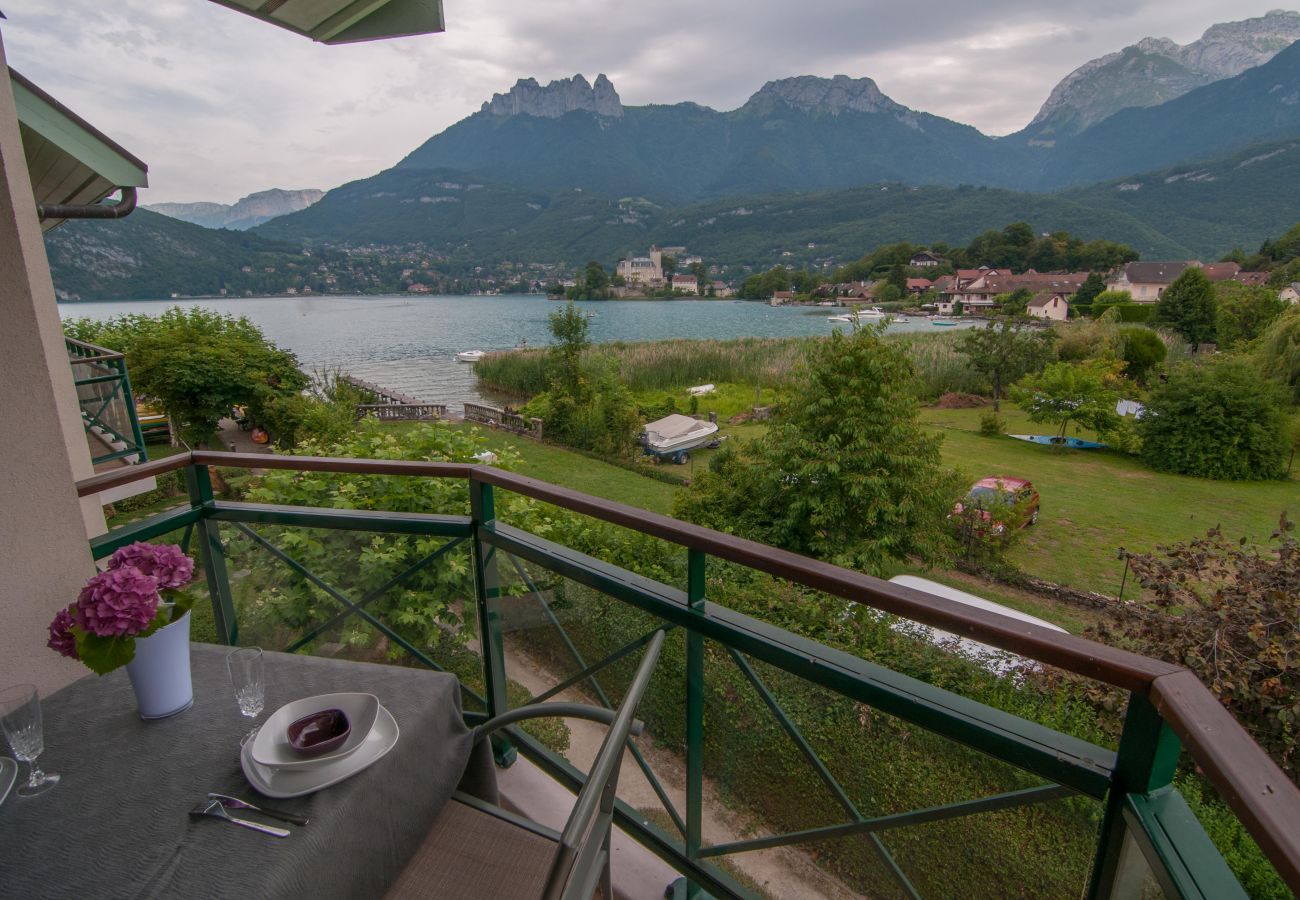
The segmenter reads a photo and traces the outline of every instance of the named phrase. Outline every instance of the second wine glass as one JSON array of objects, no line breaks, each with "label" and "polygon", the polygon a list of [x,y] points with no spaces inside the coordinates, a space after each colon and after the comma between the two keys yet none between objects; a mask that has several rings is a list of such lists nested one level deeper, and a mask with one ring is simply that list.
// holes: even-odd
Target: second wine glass
[{"label": "second wine glass", "polygon": [[[241,714],[255,720],[263,711],[265,703],[265,679],[262,649],[257,647],[238,648],[228,654],[226,662],[235,697]],[[245,743],[255,735],[258,729],[255,725],[240,742]]]},{"label": "second wine glass", "polygon": [[35,762],[44,749],[40,697],[34,685],[24,684],[0,690],[0,727],[15,757],[29,765],[29,779],[15,791],[21,797],[35,796],[55,786],[61,778],[58,774],[43,772]]}]

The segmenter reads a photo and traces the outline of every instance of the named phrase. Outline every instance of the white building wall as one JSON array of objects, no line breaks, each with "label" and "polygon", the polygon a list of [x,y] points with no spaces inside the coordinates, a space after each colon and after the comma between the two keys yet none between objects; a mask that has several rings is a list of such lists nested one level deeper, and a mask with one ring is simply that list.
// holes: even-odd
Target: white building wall
[{"label": "white building wall", "polygon": [[81,420],[19,131],[11,84],[0,44],[0,294],[0,352],[4,361],[4,377],[0,379],[0,580],[0,685],[31,681],[44,694],[86,673],[85,669],[46,648],[47,626],[57,609],[73,601],[94,568],[87,542],[88,534],[103,532],[104,524],[97,498],[78,501],[73,483],[93,473]]}]

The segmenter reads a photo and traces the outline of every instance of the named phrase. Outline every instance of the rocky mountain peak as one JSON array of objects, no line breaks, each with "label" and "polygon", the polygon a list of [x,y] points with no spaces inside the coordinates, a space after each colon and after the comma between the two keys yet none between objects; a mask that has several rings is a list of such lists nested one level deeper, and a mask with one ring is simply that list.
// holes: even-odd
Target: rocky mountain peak
[{"label": "rocky mountain peak", "polygon": [[306,208],[316,203],[325,195],[320,189],[287,190],[283,189],[270,189],[246,195],[234,204],[225,204],[210,202],[182,203],[164,203],[144,205],[143,208],[174,218],[211,228],[228,228],[236,230],[246,230],[273,218]]},{"label": "rocky mountain peak", "polygon": [[768,82],[748,100],[742,109],[761,111],[778,102],[806,112],[828,113],[834,115],[847,110],[872,113],[908,114],[912,111],[897,103],[881,92],[875,82],[869,78],[852,78],[842,74],[829,79],[815,76],[797,76]]},{"label": "rocky mountain peak", "polygon": [[1052,144],[1058,138],[1071,136],[1126,107],[1147,107],[1167,102],[1201,86],[1234,76],[1269,61],[1280,51],[1300,39],[1300,13],[1276,9],[1258,18],[1212,25],[1198,40],[1183,46],[1167,38],[1148,37],[1120,51],[1087,62],[1059,82],[1025,131],[1031,143]]},{"label": "rocky mountain peak", "polygon": [[619,96],[610,80],[603,74],[599,74],[592,85],[580,73],[569,78],[555,80],[543,87],[533,78],[520,79],[506,94],[495,93],[491,100],[483,104],[481,112],[496,116],[526,115],[545,118],[558,118],[570,112],[581,110],[608,117],[622,117],[623,109]]}]

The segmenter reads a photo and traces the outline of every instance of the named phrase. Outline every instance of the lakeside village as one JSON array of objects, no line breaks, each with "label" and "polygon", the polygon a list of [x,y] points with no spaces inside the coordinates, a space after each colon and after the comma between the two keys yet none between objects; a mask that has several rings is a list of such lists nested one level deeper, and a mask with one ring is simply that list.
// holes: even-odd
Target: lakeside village
[{"label": "lakeside village", "polygon": [[[307,273],[290,277],[297,283],[278,289],[219,290],[214,296],[306,296],[349,293],[464,294],[486,296],[505,294],[541,294],[580,300],[699,298],[761,300],[775,305],[850,306],[864,304],[897,304],[892,308],[946,317],[1013,313],[1057,322],[1088,312],[1091,301],[1103,292],[1117,292],[1107,299],[1153,309],[1165,289],[1187,268],[1200,268],[1211,282],[1232,281],[1249,287],[1270,285],[1270,272],[1247,270],[1233,260],[1205,264],[1199,260],[1130,261],[1089,271],[1041,271],[998,264],[959,269],[942,253],[921,249],[858,280],[833,280],[854,268],[854,263],[834,271],[829,278],[784,264],[743,278],[738,284],[717,276],[753,273],[754,266],[718,267],[683,246],[651,246],[646,254],[619,258],[611,272],[594,260],[575,275],[561,274],[563,264],[501,264],[496,272],[476,266],[470,279],[443,279],[435,261],[410,250],[349,249],[332,253],[342,258],[311,265]],[[1292,303],[1300,299],[1300,280],[1277,285],[1279,299]],[[1125,312],[1125,321],[1145,321],[1150,313]],[[259,273],[270,278],[286,274],[268,265]],[[240,269],[244,276],[259,274],[247,264]],[[172,292],[171,299],[198,296]]]}]

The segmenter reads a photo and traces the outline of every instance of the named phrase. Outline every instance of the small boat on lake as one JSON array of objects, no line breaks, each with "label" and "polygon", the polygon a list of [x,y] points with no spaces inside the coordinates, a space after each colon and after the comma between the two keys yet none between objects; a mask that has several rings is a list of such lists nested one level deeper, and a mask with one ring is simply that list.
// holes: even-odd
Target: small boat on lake
[{"label": "small boat on lake", "polygon": [[718,424],[679,414],[671,414],[663,418],[647,424],[641,436],[641,440],[646,454],[669,458],[680,464],[687,460],[687,451],[709,444],[718,430]]},{"label": "small boat on lake", "polygon": [[951,327],[960,324],[956,321],[951,319],[931,318],[931,324],[938,327]]},{"label": "small boat on lake", "polygon": [[486,352],[479,350],[468,350],[456,354],[455,357],[459,362],[474,363],[481,360]]}]

